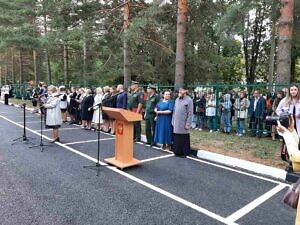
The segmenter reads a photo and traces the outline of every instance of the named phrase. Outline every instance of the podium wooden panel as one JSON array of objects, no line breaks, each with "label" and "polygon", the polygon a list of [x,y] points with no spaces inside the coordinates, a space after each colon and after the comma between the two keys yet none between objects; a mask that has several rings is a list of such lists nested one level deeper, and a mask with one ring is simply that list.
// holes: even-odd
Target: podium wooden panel
[{"label": "podium wooden panel", "polygon": [[110,117],[116,120],[116,126],[115,130],[116,134],[115,149],[115,157],[104,159],[108,163],[114,165],[119,168],[122,169],[140,164],[142,162],[133,158],[133,122],[143,120],[141,115],[124,109],[120,109],[107,107],[103,107],[102,109],[104,113],[105,113]]}]

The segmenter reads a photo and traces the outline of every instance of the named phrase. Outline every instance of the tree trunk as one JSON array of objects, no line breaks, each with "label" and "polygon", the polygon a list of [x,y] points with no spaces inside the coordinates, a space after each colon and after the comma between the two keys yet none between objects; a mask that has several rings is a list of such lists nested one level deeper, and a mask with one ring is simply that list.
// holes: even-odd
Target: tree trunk
[{"label": "tree trunk", "polygon": [[281,0],[281,15],[279,19],[278,30],[279,38],[278,42],[277,65],[277,77],[276,82],[279,83],[289,83],[291,79],[291,41],[293,32],[293,28],[294,0]]},{"label": "tree trunk", "polygon": [[9,84],[7,82],[9,73],[8,69],[9,71],[8,67],[9,69],[8,64],[8,62],[6,58],[5,68],[5,72],[4,83],[5,85]]},{"label": "tree trunk", "polygon": [[[124,84],[125,90],[129,87],[131,82],[130,63],[130,50],[128,45],[127,40],[124,40],[123,45],[124,69]],[[124,6],[124,26],[123,24],[124,33],[127,33],[128,28],[129,24],[130,10],[130,1],[128,0],[124,0],[126,4]]]},{"label": "tree trunk", "polygon": [[3,84],[2,79],[3,70],[1,64],[0,67],[0,86],[4,85]]},{"label": "tree trunk", "polygon": [[256,15],[253,34],[254,37],[253,42],[251,49],[251,56],[250,75],[249,73],[250,78],[249,79],[251,84],[255,82],[256,74],[256,72],[258,57],[261,44],[262,35],[263,25],[263,20],[265,19],[264,14],[264,9],[259,8],[256,12]]},{"label": "tree trunk", "polygon": [[277,2],[276,4],[274,0],[274,4],[272,6],[272,20],[271,41],[271,45],[269,63],[268,79],[269,87],[269,91],[273,90],[272,89],[272,85],[274,80],[274,66],[276,50],[276,22]]},{"label": "tree trunk", "polygon": [[34,81],[36,85],[38,82],[38,78],[39,80],[38,76],[37,65],[37,54],[35,50],[33,50],[33,57],[34,71]]},{"label": "tree trunk", "polygon": [[175,64],[176,62],[175,77],[175,88],[184,83],[185,73],[185,35],[186,31],[187,11],[187,0],[178,0],[178,7],[177,28],[177,32],[176,53],[176,59]]},{"label": "tree trunk", "polygon": [[46,68],[47,72],[47,76],[48,84],[50,85],[52,82],[51,67],[49,55],[48,49],[46,48],[45,52]]},{"label": "tree trunk", "polygon": [[249,13],[245,22],[246,29],[245,30],[242,37],[243,39],[243,47],[245,62],[245,67],[246,79],[247,83],[250,83],[249,76],[250,78],[250,70],[249,68],[250,62],[248,50],[249,42],[249,30],[250,22]]},{"label": "tree trunk", "polygon": [[[296,82],[296,72],[297,56],[292,54],[291,54],[291,82]],[[296,49],[295,50],[296,52]]]},{"label": "tree trunk", "polygon": [[14,56],[13,54],[11,58],[12,62],[11,61],[12,65],[12,68],[11,66],[12,72],[11,70],[12,76],[12,83],[15,83],[15,65]]},{"label": "tree trunk", "polygon": [[63,51],[64,65],[64,84],[67,85],[68,81],[68,48],[66,44],[64,44],[63,49],[64,47]]},{"label": "tree trunk", "polygon": [[19,61],[20,65],[19,63],[20,69],[20,81],[18,81],[22,84],[24,81],[24,73],[23,69],[24,71],[23,60],[22,51],[20,51],[19,56]]},{"label": "tree trunk", "polygon": [[87,43],[86,38],[84,38],[83,49],[83,76],[84,86],[88,85],[87,84],[86,79],[87,81],[87,76],[86,78],[87,74]]},{"label": "tree trunk", "polygon": [[[49,51],[47,47],[45,49],[45,58],[46,64],[47,76],[48,84],[50,85],[52,82],[51,71],[51,67],[49,55]],[[44,14],[44,33],[46,34],[48,33],[47,24],[47,15]]]}]

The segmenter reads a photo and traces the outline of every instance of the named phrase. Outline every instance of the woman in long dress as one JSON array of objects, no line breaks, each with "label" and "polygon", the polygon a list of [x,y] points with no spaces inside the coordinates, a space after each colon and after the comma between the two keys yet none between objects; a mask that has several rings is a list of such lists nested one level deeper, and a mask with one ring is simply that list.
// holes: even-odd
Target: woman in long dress
[{"label": "woman in long dress", "polygon": [[174,106],[174,102],[170,99],[171,94],[169,91],[165,91],[164,94],[163,99],[160,100],[154,110],[157,115],[156,118],[156,125],[155,132],[154,143],[157,143],[162,144],[162,149],[168,149],[169,151],[173,140],[172,135],[173,131],[172,124],[172,114]]},{"label": "woman in long dress", "polygon": [[94,111],[92,121],[96,126],[96,129],[99,130],[100,128],[100,124],[104,123],[103,122],[102,115],[102,113],[100,109],[101,108],[100,105],[102,102],[103,94],[101,86],[96,89],[96,94],[94,98],[94,105],[93,109]]}]

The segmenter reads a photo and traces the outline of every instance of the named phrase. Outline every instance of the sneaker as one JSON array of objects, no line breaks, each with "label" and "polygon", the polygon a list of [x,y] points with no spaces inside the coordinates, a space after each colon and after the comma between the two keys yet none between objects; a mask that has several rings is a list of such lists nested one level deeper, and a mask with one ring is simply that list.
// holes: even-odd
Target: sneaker
[{"label": "sneaker", "polygon": [[213,130],[210,130],[210,133],[213,133]]},{"label": "sneaker", "polygon": [[202,131],[202,128],[197,129],[200,131]]}]

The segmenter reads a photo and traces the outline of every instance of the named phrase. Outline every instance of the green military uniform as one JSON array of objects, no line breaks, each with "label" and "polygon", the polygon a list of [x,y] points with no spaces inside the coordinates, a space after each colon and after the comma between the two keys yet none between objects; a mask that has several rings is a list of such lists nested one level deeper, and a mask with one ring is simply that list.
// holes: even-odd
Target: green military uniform
[{"label": "green military uniform", "polygon": [[[139,104],[144,104],[144,100],[143,93],[139,91],[135,91],[128,97],[128,101],[127,106],[128,110],[133,111],[131,112],[136,112]],[[137,121],[135,122],[134,123],[134,140],[136,141],[140,141],[141,137],[141,121]]]},{"label": "green military uniform", "polygon": [[[155,108],[160,99],[160,97],[158,94],[154,93],[153,95],[149,96],[148,97],[146,102],[145,111],[146,132],[147,144],[152,145],[154,145],[154,138],[156,122],[155,120],[156,114],[154,111]],[[150,85],[147,87],[155,89],[155,87]]]}]

